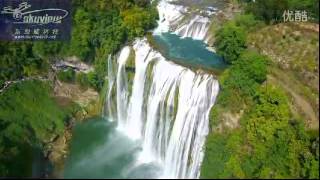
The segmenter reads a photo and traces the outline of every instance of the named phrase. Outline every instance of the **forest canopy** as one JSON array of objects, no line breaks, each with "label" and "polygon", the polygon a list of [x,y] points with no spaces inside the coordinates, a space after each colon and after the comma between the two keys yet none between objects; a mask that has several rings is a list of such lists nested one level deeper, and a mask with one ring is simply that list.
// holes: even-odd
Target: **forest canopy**
[{"label": "forest canopy", "polygon": [[51,62],[59,58],[71,56],[75,56],[86,62],[94,65],[95,71],[91,76],[91,86],[98,90],[103,86],[104,80],[106,73],[106,62],[108,55],[116,53],[122,45],[128,41],[132,41],[136,37],[141,37],[150,29],[155,27],[158,16],[156,9],[149,1],[141,0],[109,0],[105,1],[99,0],[73,0],[73,17],[71,42],[48,42],[44,41],[34,42],[0,42],[0,52],[2,55],[0,58],[0,88],[5,81],[20,79],[24,77],[34,76],[47,71]]},{"label": "forest canopy", "polygon": [[[261,179],[280,178],[308,178],[315,179],[319,178],[319,131],[306,128],[305,123],[308,119],[303,119],[293,113],[292,106],[287,94],[279,87],[267,81],[272,63],[269,57],[258,53],[257,49],[247,46],[247,36],[261,26],[265,26],[269,24],[280,23],[283,10],[306,9],[313,20],[318,21],[319,17],[318,0],[293,1],[287,0],[280,1],[276,0],[272,1],[257,0],[254,2],[248,1],[244,4],[246,11],[237,15],[231,20],[224,23],[215,33],[217,51],[230,66],[219,78],[220,90],[217,101],[210,114],[210,120],[212,131],[207,138],[205,156],[202,166],[201,178],[257,178]],[[224,127],[226,120],[225,114],[234,116],[230,119],[237,121],[236,127]]]}]

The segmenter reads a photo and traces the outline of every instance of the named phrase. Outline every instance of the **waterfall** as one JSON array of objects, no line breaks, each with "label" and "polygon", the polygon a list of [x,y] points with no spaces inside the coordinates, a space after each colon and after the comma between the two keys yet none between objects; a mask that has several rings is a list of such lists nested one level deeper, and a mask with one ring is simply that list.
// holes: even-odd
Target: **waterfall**
[{"label": "waterfall", "polygon": [[[114,117],[113,109],[112,111],[112,105],[111,103],[113,102],[112,97],[112,91],[114,84],[115,78],[113,70],[113,66],[112,57],[110,54],[108,57],[107,65],[108,73],[107,79],[108,81],[108,89],[106,99],[106,107],[104,107],[103,112],[104,115],[107,114],[109,115],[109,118],[112,122],[115,118]],[[107,113],[106,111],[107,109]]]},{"label": "waterfall", "polygon": [[118,63],[117,82],[117,87],[116,85],[117,90],[116,92],[117,94],[116,96],[117,102],[116,101],[117,106],[117,117],[119,128],[120,129],[125,129],[126,121],[128,98],[128,92],[127,77],[125,71],[125,64],[128,59],[130,52],[130,48],[128,47],[124,47],[126,48],[123,48],[118,59]]},{"label": "waterfall", "polygon": [[[210,110],[213,106],[217,95],[219,91],[219,86],[218,81],[214,79],[213,75],[208,74],[201,70],[192,70],[169,61],[163,57],[160,53],[152,48],[145,38],[136,40],[131,47],[127,46],[122,49],[116,59],[115,64],[110,56],[108,62],[108,87],[105,111],[108,118],[116,121],[118,130],[134,141],[141,145],[141,150],[136,156],[136,162],[128,171],[142,164],[154,163],[161,167],[161,171],[158,175],[159,178],[200,178],[200,169],[204,154],[203,150],[205,142],[209,129],[209,116]],[[208,33],[210,26],[210,19],[201,15],[190,13],[189,8],[181,5],[171,4],[169,0],[163,0],[158,3],[159,18],[158,26],[154,31],[154,35],[161,35],[162,33],[169,32],[175,33],[183,38],[190,37],[197,40],[202,40],[208,43]],[[134,67],[128,67],[131,66],[134,61]],[[133,69],[135,75],[131,75]]]},{"label": "waterfall", "polygon": [[196,40],[206,40],[207,33],[209,30],[210,25],[210,21],[209,18],[197,15],[187,23],[179,26],[177,30],[175,32],[176,34],[181,36],[183,38],[190,37]]},{"label": "waterfall", "polygon": [[[197,14],[193,12],[189,12],[189,8],[184,6],[180,5],[171,4],[170,1],[164,0],[161,0],[158,5],[157,8],[159,12],[159,17],[158,26],[154,32],[155,36],[165,32],[171,32],[185,38],[189,37],[196,40],[201,40],[207,43],[210,38],[208,34],[211,22],[209,17],[205,17]],[[216,13],[212,13],[212,15]]]},{"label": "waterfall", "polygon": [[[150,47],[146,39],[138,39],[133,43],[133,47],[126,46],[121,51],[118,56],[116,65],[110,65],[112,60],[108,60],[109,66],[118,72],[114,73],[110,68],[109,78],[109,87],[107,102],[107,106],[116,105],[116,113],[112,112],[112,107],[107,107],[111,113],[115,114],[118,125],[118,130],[122,132],[133,140],[141,143],[142,150],[137,156],[137,163],[143,164],[154,162],[158,164],[162,167],[161,178],[199,178],[200,174],[200,168],[203,157],[203,149],[209,126],[209,113],[214,103],[219,90],[218,83],[211,74],[207,74],[201,70],[193,71],[187,68],[166,60],[160,53]],[[135,62],[134,78],[130,78],[127,71],[126,64],[129,58],[133,58]],[[111,92],[114,88],[116,98],[111,98]],[[128,93],[129,86],[132,86],[132,93]],[[134,53],[134,58],[129,55]]]}]

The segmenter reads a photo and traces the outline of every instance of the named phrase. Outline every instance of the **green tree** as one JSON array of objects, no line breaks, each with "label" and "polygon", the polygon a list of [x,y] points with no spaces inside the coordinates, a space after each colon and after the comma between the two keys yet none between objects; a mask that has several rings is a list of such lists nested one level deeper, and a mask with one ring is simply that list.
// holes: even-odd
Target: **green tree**
[{"label": "green tree", "polygon": [[76,81],[79,85],[80,84],[81,87],[86,88],[90,86],[90,82],[88,78],[88,75],[84,73],[81,73],[81,72],[77,74],[76,77]]},{"label": "green tree", "polygon": [[59,80],[63,81],[64,82],[68,82],[70,83],[75,82],[76,77],[76,73],[73,69],[69,68],[68,69],[59,71],[57,75]]},{"label": "green tree", "polygon": [[155,27],[156,23],[155,24],[157,17],[158,17],[157,12],[154,8],[150,8],[150,10],[146,10],[137,6],[133,7],[133,8],[126,10],[121,13],[123,20],[124,25],[127,29],[128,33],[128,37],[129,39],[133,39],[135,37],[144,35],[145,31],[152,28]]},{"label": "green tree", "polygon": [[237,60],[240,55],[246,48],[246,33],[244,29],[242,27],[236,26],[234,22],[231,22],[226,24],[219,30],[218,31],[216,35],[216,41],[217,53],[223,57],[226,62],[231,64],[232,63]]},{"label": "green tree", "polygon": [[209,136],[206,146],[206,155],[204,159],[202,170],[202,177],[207,178],[303,178],[319,178],[319,134],[311,135],[305,131],[303,121],[293,118],[290,109],[288,100],[285,94],[279,89],[273,86],[263,86],[258,89],[253,101],[253,103],[242,117],[240,121],[240,127],[226,132],[220,133],[219,132]]},{"label": "green tree", "polygon": [[267,76],[267,63],[268,61],[266,56],[261,55],[255,51],[246,50],[248,51],[244,51],[239,58],[239,60],[237,61],[235,66],[239,66],[237,67],[242,70],[242,72],[246,74],[249,78],[254,80],[258,83],[261,83],[265,81]]},{"label": "green tree", "polygon": [[287,0],[279,0],[281,1],[275,0],[267,0],[269,1],[261,0],[257,0],[254,2],[250,2],[246,10],[252,13],[259,19],[263,20],[268,23],[279,22],[283,21],[282,20],[282,16],[284,11],[289,9],[289,5]]},{"label": "green tree", "polygon": [[41,41],[37,42],[34,42],[33,49],[33,53],[36,57],[40,57],[42,59],[49,59],[52,57],[60,57],[61,55],[65,55],[68,49],[68,44],[64,42],[54,41]]},{"label": "green tree", "polygon": [[252,13],[247,13],[249,14],[240,14],[236,15],[233,21],[235,22],[236,26],[241,27],[247,31],[248,32],[254,31],[255,30],[260,27],[264,25],[263,21],[258,20]]},{"label": "green tree", "polygon": [[50,141],[54,137],[61,134],[64,129],[64,122],[67,117],[67,112],[60,108],[51,96],[51,87],[46,83],[35,81],[27,81],[14,85],[1,94],[0,95],[0,165],[0,177],[27,177],[31,176],[29,167],[31,167],[32,159],[32,148],[38,147],[42,147],[43,143]]},{"label": "green tree", "polygon": [[249,103],[252,99],[260,85],[266,80],[267,74],[267,63],[268,61],[266,57],[261,55],[254,51],[248,50],[244,50],[240,56],[227,71],[224,72],[220,78],[220,82],[222,91],[220,93],[218,97],[218,102],[222,105],[227,107],[228,106],[230,110],[238,110],[242,108],[243,104]]},{"label": "green tree", "polygon": [[254,2],[250,1],[247,6],[246,11],[247,9],[247,12],[253,13],[258,19],[263,20],[269,24],[272,23],[278,23],[283,21],[283,17],[282,16],[284,11],[287,10],[293,10],[291,11],[300,10],[305,10],[310,18],[313,18],[313,21],[318,22],[319,20],[319,0],[267,0],[269,1],[261,0],[257,0]]},{"label": "green tree", "polygon": [[72,36],[70,46],[70,50],[72,55],[76,55],[78,57],[82,60],[87,61],[89,61],[90,54],[92,51],[90,41],[90,34],[93,27],[90,13],[81,8],[80,8],[76,10],[74,18],[74,24],[73,22],[74,27],[72,32]]}]

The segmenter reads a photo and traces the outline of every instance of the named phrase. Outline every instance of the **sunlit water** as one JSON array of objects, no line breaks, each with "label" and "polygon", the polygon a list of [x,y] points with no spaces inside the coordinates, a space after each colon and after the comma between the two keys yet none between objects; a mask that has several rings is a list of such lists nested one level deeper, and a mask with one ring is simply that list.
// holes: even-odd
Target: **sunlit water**
[{"label": "sunlit water", "polygon": [[[185,67],[170,62],[158,52],[152,49],[146,39],[138,39],[133,44],[132,49],[127,46],[122,49],[118,57],[115,65],[112,64],[113,60],[109,58],[108,62],[110,69],[109,80],[109,84],[106,100],[105,117],[113,117],[111,121],[104,119],[91,120],[76,127],[73,134],[70,154],[66,162],[64,177],[69,178],[194,178],[199,177],[201,162],[202,162],[204,141],[208,132],[209,113],[219,90],[219,86],[213,75],[207,74],[202,70],[192,71]],[[167,38],[168,50],[169,55],[186,63],[215,68],[222,68],[224,64],[219,57],[205,49],[202,43],[193,40],[177,38],[168,34],[163,38]],[[132,84],[128,82],[127,74],[125,66],[131,51],[135,51],[135,75]],[[132,85],[132,91],[129,95],[128,85]],[[151,74],[146,72],[148,67],[152,70]],[[110,108],[110,104],[114,104],[116,109]]]},{"label": "sunlit water", "polygon": [[209,69],[213,69],[220,70],[225,68],[226,64],[220,56],[213,52],[208,49],[206,44],[202,41],[198,40],[194,40],[190,38],[182,38],[177,35],[169,33],[164,33],[160,35],[155,35],[154,38],[159,46],[162,50],[161,52],[170,59],[176,62],[183,64],[189,65],[195,67],[199,67]]},{"label": "sunlit water", "polygon": [[[212,74],[206,74],[203,70],[192,71],[187,68],[168,61],[158,52],[152,49],[145,39],[138,39],[133,44],[133,48],[125,47],[121,50],[115,65],[111,65],[112,59],[108,59],[109,64],[118,72],[109,74],[109,79],[116,83],[109,83],[106,99],[106,106],[105,117],[114,117],[112,122],[106,119],[92,120],[77,126],[74,130],[70,153],[66,163],[64,177],[69,178],[198,178],[202,161],[204,141],[208,133],[209,113],[214,103],[220,87]],[[135,51],[135,75],[132,84],[128,80],[125,66],[131,51]],[[110,88],[114,91],[115,97],[110,94]],[[132,90],[131,94],[127,88],[131,84]],[[110,108],[109,104],[114,104],[116,109]],[[152,69],[152,73],[147,73],[148,67]]]},{"label": "sunlit water", "polygon": [[66,161],[64,173],[64,178],[150,178],[157,177],[157,174],[162,170],[155,164],[135,164],[137,155],[141,150],[141,146],[139,142],[135,142],[131,140],[122,133],[117,131],[115,127],[115,124],[105,119],[98,118],[93,120],[89,120],[82,124],[77,125],[74,130],[70,150],[70,154]]},{"label": "sunlit water", "polygon": [[[125,46],[114,59],[108,57],[108,85],[106,99],[106,106],[103,112],[105,117],[109,117],[112,122],[106,119],[91,120],[76,127],[74,131],[69,157],[67,158],[64,173],[64,178],[199,178],[201,165],[204,154],[204,148],[205,140],[209,130],[209,114],[219,91],[219,85],[213,74],[202,69],[221,70],[226,66],[221,57],[208,50],[206,44],[201,41],[206,39],[209,24],[203,16],[195,18],[193,23],[183,24],[172,34],[166,32],[172,22],[169,17],[183,17],[177,10],[182,9],[177,6],[169,5],[163,0],[158,7],[160,17],[159,26],[154,32],[154,37],[157,49],[153,49],[145,38],[137,39],[131,47]],[[133,52],[135,56],[134,78],[130,81],[126,66]],[[166,7],[171,7],[172,13],[165,12]],[[181,38],[176,33],[186,38]]]}]

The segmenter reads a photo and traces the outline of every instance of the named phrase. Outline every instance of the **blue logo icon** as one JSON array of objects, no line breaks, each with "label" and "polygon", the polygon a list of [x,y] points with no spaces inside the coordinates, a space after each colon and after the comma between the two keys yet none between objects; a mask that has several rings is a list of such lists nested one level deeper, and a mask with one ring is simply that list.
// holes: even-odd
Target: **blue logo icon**
[{"label": "blue logo icon", "polygon": [[0,39],[5,40],[69,40],[71,31],[71,6],[69,0],[30,0],[22,2],[18,0],[2,0],[0,6]]}]

